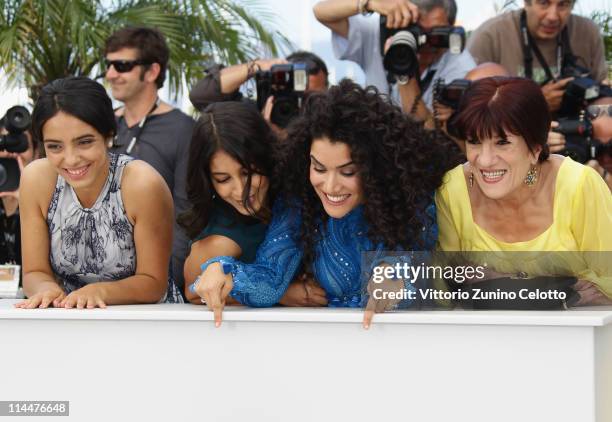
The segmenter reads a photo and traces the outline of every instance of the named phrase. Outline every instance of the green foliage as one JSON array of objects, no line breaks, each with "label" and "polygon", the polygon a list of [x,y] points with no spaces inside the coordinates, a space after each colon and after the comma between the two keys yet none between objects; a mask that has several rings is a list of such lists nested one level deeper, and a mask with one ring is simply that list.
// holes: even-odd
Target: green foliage
[{"label": "green foliage", "polygon": [[493,6],[496,14],[500,14],[505,12],[508,10],[518,7],[516,1],[517,0],[504,0],[500,3],[495,2]]},{"label": "green foliage", "polygon": [[231,64],[245,61],[266,51],[273,55],[277,54],[277,44],[289,46],[288,40],[278,33],[264,28],[264,22],[270,22],[274,17],[259,6],[255,0],[249,0],[249,13],[237,1],[225,0],[0,0],[0,67],[7,75],[10,84],[28,87],[31,98],[35,99],[40,88],[52,80],[70,75],[84,75],[93,77],[102,59],[102,48],[107,37],[115,30],[126,25],[143,25],[157,28],[165,34],[171,53],[168,69],[168,81],[172,92],[176,95],[182,91],[183,82],[189,84],[202,77],[205,63],[212,59]]},{"label": "green foliage", "polygon": [[612,62],[612,12],[603,10],[599,10],[593,12],[590,17],[599,27],[601,31],[603,37],[605,52],[606,61]]}]

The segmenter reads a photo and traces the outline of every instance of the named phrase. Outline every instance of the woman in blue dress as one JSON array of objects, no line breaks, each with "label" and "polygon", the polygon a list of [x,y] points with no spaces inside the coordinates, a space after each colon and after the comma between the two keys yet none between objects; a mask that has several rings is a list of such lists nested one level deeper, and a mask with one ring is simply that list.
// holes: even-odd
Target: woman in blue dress
[{"label": "woman in blue dress", "polygon": [[171,248],[173,213],[171,194],[162,177],[146,163],[123,155],[113,155],[106,150],[117,130],[111,101],[102,85],[84,77],[70,77],[53,81],[43,88],[32,114],[33,136],[43,144],[46,158],[34,161],[23,170],[20,189],[20,206],[22,222],[23,288],[28,298],[15,306],[23,308],[45,308],[49,306],[69,308],[103,308],[108,305],[158,302],[167,296],[178,298],[174,284],[168,281],[168,268]]},{"label": "woman in blue dress", "polygon": [[[204,261],[217,256],[230,256],[246,263],[253,263],[257,248],[264,238],[271,215],[271,206],[275,197],[275,188],[270,182],[275,163],[277,141],[271,129],[255,106],[244,102],[218,102],[210,105],[205,109],[195,126],[190,146],[187,176],[187,193],[192,208],[178,219],[192,241],[189,255],[184,264],[185,294],[190,303],[202,305],[201,297],[189,288],[201,273],[200,266]],[[323,306],[327,304],[324,291],[311,279],[302,277],[290,285],[279,303],[288,306]]]},{"label": "woman in blue dress", "polygon": [[[276,304],[302,266],[311,274],[326,292],[329,306],[344,307],[359,307],[364,305],[361,260],[363,252],[390,250],[432,250],[437,238],[433,192],[441,185],[444,172],[452,167],[458,159],[451,141],[437,132],[428,132],[381,96],[374,87],[363,88],[345,79],[326,93],[312,94],[306,102],[301,115],[290,127],[287,139],[282,145],[276,181],[280,183],[281,198],[273,206],[273,216],[264,241],[260,246],[254,264],[245,264],[231,257],[217,257],[204,262],[199,282],[194,289],[215,313],[216,326],[220,324],[222,311],[228,296],[247,306],[266,307]],[[363,322],[368,327],[370,318]],[[383,310],[374,305],[371,309]]]}]

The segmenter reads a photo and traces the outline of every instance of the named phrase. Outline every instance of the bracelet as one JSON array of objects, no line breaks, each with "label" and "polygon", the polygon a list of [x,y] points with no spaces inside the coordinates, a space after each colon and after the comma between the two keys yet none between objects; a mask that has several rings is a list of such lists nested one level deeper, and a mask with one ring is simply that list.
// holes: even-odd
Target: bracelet
[{"label": "bracelet", "polygon": [[[221,266],[222,270],[224,274],[230,274],[234,268],[233,264],[222,259],[212,258],[205,262],[200,266],[201,271],[203,272],[207,269],[210,264],[218,262]],[[189,288],[190,292],[196,293],[196,288],[200,282],[200,277],[198,276],[194,282]]]},{"label": "bracelet", "polygon": [[195,294],[196,293],[196,289],[200,282],[200,278],[199,276],[195,279],[194,283],[191,284],[189,288],[190,292]]},{"label": "bracelet", "polygon": [[398,85],[405,85],[409,83],[410,79],[408,76],[404,75],[399,75],[401,76],[396,76],[396,81]]},{"label": "bracelet", "polygon": [[416,97],[412,106],[410,110],[410,114],[412,115],[416,113],[418,106],[418,104],[422,97],[422,92],[419,92],[419,93]]},{"label": "bracelet", "polygon": [[234,267],[233,264],[221,258],[212,258],[202,264],[201,264],[200,268],[203,273],[208,267],[210,265],[214,263],[219,263],[224,274],[229,274],[233,271]]},{"label": "bracelet", "polygon": [[257,62],[260,59],[255,59],[249,62],[248,61],[247,70],[247,80],[252,78],[255,74],[257,72],[261,70],[261,68]]}]

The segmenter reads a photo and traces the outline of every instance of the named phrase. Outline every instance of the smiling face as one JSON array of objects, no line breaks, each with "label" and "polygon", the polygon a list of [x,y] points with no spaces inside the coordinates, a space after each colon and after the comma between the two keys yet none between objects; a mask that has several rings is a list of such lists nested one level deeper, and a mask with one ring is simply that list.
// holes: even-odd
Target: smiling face
[{"label": "smiling face", "polygon": [[545,40],[556,38],[566,24],[571,14],[574,0],[526,0],[524,7],[527,17],[527,26],[532,36],[538,39]]},{"label": "smiling face", "polygon": [[327,214],[334,218],[342,218],[356,207],[363,202],[363,195],[360,178],[356,164],[353,163],[349,146],[341,142],[332,142],[326,137],[313,140],[310,152],[311,163],[310,168],[310,181],[315,191],[319,197]]},{"label": "smiling face", "polygon": [[85,190],[93,192],[96,197],[101,190],[107,176],[109,167],[107,151],[104,138],[95,128],[75,117],[60,111],[46,122],[42,128],[43,142],[46,154],[48,160],[56,170],[76,192]]},{"label": "smiling face", "polygon": [[482,140],[474,139],[469,139],[466,144],[466,153],[476,183],[484,195],[491,199],[503,199],[525,187],[524,180],[531,167],[537,163],[541,147],[537,145],[537,150],[533,154],[529,149],[527,144],[521,136],[507,134],[505,138],[496,137]]},{"label": "smiling face", "polygon": [[269,181],[268,177],[252,172],[251,176],[250,193],[248,197],[248,203],[252,209],[250,211],[244,206],[243,199],[244,190],[247,185],[249,171],[223,150],[217,150],[210,159],[210,170],[212,183],[215,190],[219,197],[231,205],[242,215],[249,215],[253,212],[257,213],[265,202],[269,186]]},{"label": "smiling face", "polygon": [[[105,78],[110,84],[113,98],[119,101],[126,102],[138,97],[144,89],[158,89],[154,82],[158,75],[155,71],[159,65],[153,63],[148,70],[144,71],[143,65],[135,65],[130,71],[124,72],[118,72],[113,65],[106,69]],[[121,60],[132,61],[138,59],[138,50],[134,48],[123,48],[115,52],[107,53],[106,58],[108,61]]]}]

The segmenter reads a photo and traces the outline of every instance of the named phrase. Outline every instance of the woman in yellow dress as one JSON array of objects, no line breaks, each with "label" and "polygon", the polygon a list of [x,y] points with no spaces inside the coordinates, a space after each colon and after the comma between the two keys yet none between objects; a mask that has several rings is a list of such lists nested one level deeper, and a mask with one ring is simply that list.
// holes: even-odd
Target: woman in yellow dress
[{"label": "woman in yellow dress", "polygon": [[[448,172],[443,185],[436,193],[437,216],[439,228],[439,249],[443,251],[486,252],[503,252],[506,257],[514,255],[514,261],[520,260],[521,272],[528,268],[529,275],[553,275],[550,265],[543,265],[545,252],[560,252],[554,260],[556,271],[562,266],[579,280],[573,287],[579,294],[578,305],[612,304],[612,196],[601,176],[591,168],[575,162],[571,158],[549,153],[546,142],[551,120],[546,102],[539,87],[531,81],[518,78],[487,78],[475,82],[466,93],[452,123],[456,131],[466,142],[467,162]],[[512,264],[505,263],[494,269],[499,272],[513,273]]]}]

